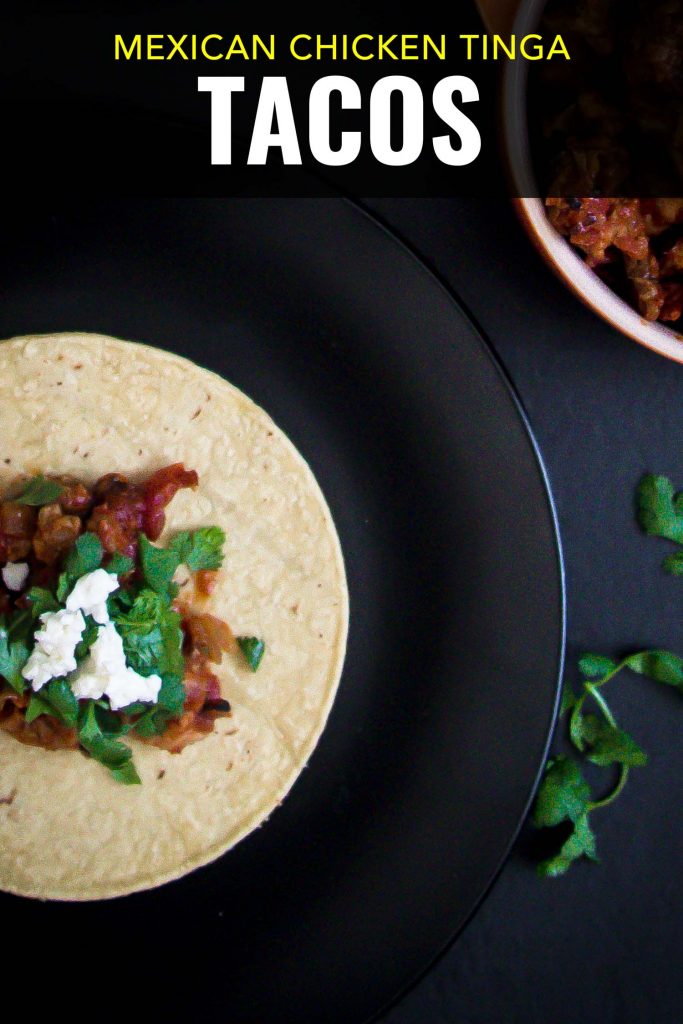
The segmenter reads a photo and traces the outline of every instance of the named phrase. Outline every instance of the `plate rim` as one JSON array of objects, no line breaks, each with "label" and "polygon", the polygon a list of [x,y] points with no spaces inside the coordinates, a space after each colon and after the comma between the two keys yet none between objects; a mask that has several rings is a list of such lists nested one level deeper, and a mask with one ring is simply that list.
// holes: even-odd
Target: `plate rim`
[{"label": "plate rim", "polygon": [[411,992],[450,951],[486,901],[499,879],[527,818],[542,776],[557,725],[566,655],[567,616],[566,571],[558,515],[547,468],[521,396],[509,372],[490,339],[469,307],[445,278],[420,251],[375,210],[366,206],[362,200],[343,195],[342,201],[362,215],[395,244],[429,277],[445,296],[450,304],[469,321],[480,348],[487,357],[505,388],[522,425],[535,460],[544,492],[553,535],[553,544],[558,573],[560,614],[560,627],[554,703],[541,758],[528,792],[518,821],[493,872],[464,919],[430,961],[385,1004],[363,1020],[361,1024],[377,1024]]}]

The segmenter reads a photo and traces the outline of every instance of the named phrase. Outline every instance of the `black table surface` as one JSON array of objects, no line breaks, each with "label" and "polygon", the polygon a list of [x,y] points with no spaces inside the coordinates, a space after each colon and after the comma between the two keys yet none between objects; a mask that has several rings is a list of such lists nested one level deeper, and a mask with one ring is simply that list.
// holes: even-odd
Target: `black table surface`
[{"label": "black table surface", "polygon": [[[668,544],[640,535],[633,518],[633,489],[644,470],[667,474],[683,489],[683,453],[681,449],[683,368],[624,338],[579,303],[542,264],[508,204],[467,200],[383,199],[367,203],[452,286],[484,330],[508,370],[526,408],[548,470],[559,516],[567,576],[568,606],[567,677],[576,680],[576,657],[587,649],[610,655],[651,645],[683,652],[681,621],[683,583],[658,568]],[[621,725],[631,731],[651,757],[648,767],[634,771],[618,803],[595,813],[600,865],[581,863],[557,881],[536,878],[532,856],[535,836],[527,823],[497,883],[458,941],[382,1019],[384,1024],[674,1024],[683,1019],[683,912],[681,795],[683,756],[679,738],[683,715],[679,693],[632,676],[614,681],[607,695]]]}]

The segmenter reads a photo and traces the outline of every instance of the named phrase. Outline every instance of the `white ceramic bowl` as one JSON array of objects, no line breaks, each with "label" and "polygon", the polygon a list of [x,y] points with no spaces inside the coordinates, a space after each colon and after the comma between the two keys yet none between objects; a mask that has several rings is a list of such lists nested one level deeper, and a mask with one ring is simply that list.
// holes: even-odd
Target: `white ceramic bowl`
[{"label": "white ceramic bowl", "polygon": [[[648,321],[613,291],[586,265],[576,249],[554,229],[547,218],[542,200],[537,198],[521,198],[515,200],[517,211],[532,240],[546,262],[579,298],[605,320],[630,338],[672,360],[683,362],[683,335],[661,323]],[[530,196],[537,190],[531,166],[528,132],[527,103],[528,61],[507,61],[503,83],[502,114],[504,143],[515,195]],[[546,0],[532,0],[521,5],[512,29],[519,37],[535,30]]]}]

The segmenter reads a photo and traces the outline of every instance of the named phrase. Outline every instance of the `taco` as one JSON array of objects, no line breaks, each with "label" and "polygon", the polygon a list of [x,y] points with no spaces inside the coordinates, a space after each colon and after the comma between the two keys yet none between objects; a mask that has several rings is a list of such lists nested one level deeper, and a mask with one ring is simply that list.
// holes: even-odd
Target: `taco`
[{"label": "taco", "polygon": [[0,344],[0,889],[43,899],[82,900],[108,898],[163,884],[213,860],[266,820],[287,793],[316,746],[338,687],[346,646],[348,598],[341,548],[327,504],[306,462],[263,410],[220,377],[182,358],[150,347],[90,333],[15,338]]}]

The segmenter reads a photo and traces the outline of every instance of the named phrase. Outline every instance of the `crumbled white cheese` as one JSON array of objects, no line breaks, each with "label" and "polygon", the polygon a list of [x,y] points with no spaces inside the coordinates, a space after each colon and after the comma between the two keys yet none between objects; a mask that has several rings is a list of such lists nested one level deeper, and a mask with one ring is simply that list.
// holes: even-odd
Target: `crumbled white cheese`
[{"label": "crumbled white cheese", "polygon": [[2,579],[8,589],[12,591],[21,591],[26,583],[29,575],[29,568],[28,564],[24,562],[16,563],[8,562],[2,570]]},{"label": "crumbled white cheese", "polygon": [[82,611],[84,615],[91,615],[97,623],[102,625],[107,624],[110,620],[106,603],[108,596],[119,587],[117,577],[103,569],[98,569],[81,577],[74,586],[66,601],[66,609],[70,611]]},{"label": "crumbled white cheese", "polygon": [[[39,617],[42,625],[35,635],[36,645],[21,674],[32,683],[35,692],[52,678],[77,672],[70,681],[74,693],[79,699],[108,697],[112,710],[117,710],[137,701],[152,703],[156,701],[162,682],[158,675],[143,677],[126,664],[122,639],[109,617],[106,599],[119,585],[117,578],[102,568],[80,577],[67,599],[65,610],[45,613]],[[82,637],[88,614],[99,624],[98,634],[85,660],[78,667],[74,651]]]},{"label": "crumbled white cheese", "polygon": [[80,699],[88,698],[99,699],[105,694],[109,699],[112,710],[118,710],[136,701],[156,702],[162,681],[156,674],[145,678],[126,665],[122,639],[112,622],[99,627],[97,638],[91,647],[87,658],[80,666],[78,673],[72,681],[73,693]]},{"label": "crumbled white cheese", "polygon": [[77,668],[75,649],[81,638],[86,623],[80,611],[61,610],[57,612],[46,612],[40,616],[41,627],[35,634],[35,647],[22,671],[23,677],[31,682],[33,690],[37,691],[52,678],[66,675]]}]

